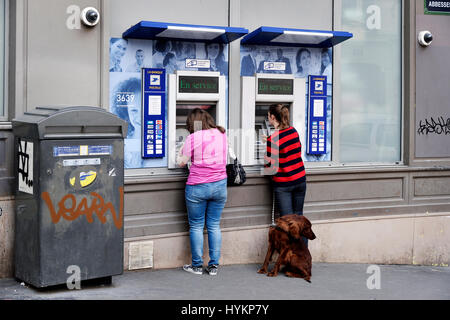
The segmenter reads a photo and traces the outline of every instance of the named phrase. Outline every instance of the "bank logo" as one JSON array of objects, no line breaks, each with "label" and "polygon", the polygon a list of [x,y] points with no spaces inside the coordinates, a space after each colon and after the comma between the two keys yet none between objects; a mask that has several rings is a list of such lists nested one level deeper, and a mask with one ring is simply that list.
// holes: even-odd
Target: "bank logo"
[{"label": "bank logo", "polygon": [[322,91],[323,89],[323,82],[321,81],[316,81],[315,84],[315,90],[318,91]]},{"label": "bank logo", "polygon": [[264,61],[263,65],[265,71],[285,71],[286,69],[286,63],[284,62],[276,62]]},{"label": "bank logo", "polygon": [[160,80],[160,75],[151,75],[150,78],[150,83],[152,86],[156,86],[160,85],[161,81]]},{"label": "bank logo", "polygon": [[185,62],[185,67],[188,68],[204,68],[209,69],[211,66],[211,61],[207,59],[203,60],[199,59],[186,59]]}]

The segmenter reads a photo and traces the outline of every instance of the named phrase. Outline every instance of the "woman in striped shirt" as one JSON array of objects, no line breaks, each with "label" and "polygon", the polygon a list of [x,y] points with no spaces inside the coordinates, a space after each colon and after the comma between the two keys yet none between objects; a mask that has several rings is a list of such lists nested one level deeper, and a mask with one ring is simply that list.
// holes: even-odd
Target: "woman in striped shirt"
[{"label": "woman in striped shirt", "polygon": [[290,126],[289,115],[289,108],[280,104],[275,104],[270,106],[268,113],[268,118],[270,123],[276,130],[271,136],[267,138],[267,150],[265,160],[265,166],[272,176],[272,182],[275,199],[275,203],[281,216],[289,214],[296,214],[303,215],[303,208],[306,191],[306,175],[304,165],[301,154],[301,145],[298,133],[294,127]]}]

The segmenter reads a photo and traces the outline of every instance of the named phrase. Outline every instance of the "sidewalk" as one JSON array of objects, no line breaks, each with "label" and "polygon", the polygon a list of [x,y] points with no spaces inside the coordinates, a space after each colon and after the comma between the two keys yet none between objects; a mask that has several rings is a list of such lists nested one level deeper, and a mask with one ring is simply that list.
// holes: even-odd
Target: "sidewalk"
[{"label": "sidewalk", "polygon": [[260,264],[221,266],[216,277],[205,274],[201,276],[187,273],[181,269],[128,271],[119,276],[113,277],[112,285],[81,286],[81,290],[69,290],[64,286],[47,290],[39,290],[23,285],[14,279],[0,279],[0,299],[27,300],[69,299],[86,300],[127,300],[131,299],[160,300],[298,300],[332,299],[357,300],[439,299],[450,300],[450,267],[441,267],[390,265],[380,265],[380,289],[368,289],[367,280],[373,273],[367,273],[368,264],[338,264],[314,263],[312,270],[312,283],[308,283],[302,279],[286,277],[282,272],[275,279],[256,273]]}]

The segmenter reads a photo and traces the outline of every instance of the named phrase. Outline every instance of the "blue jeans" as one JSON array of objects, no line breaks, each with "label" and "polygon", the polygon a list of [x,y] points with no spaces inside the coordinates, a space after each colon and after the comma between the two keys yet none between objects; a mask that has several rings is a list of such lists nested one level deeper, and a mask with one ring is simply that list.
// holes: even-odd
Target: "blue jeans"
[{"label": "blue jeans", "polygon": [[[303,214],[304,201],[306,193],[306,181],[296,185],[283,187],[275,186],[274,187],[275,203],[280,215],[281,216],[292,214],[304,215]],[[304,236],[302,238],[305,244],[308,245],[308,241]]]},{"label": "blue jeans", "polygon": [[190,241],[192,257],[192,265],[198,267],[203,265],[203,231],[205,224],[205,215],[206,217],[206,225],[208,237],[209,253],[210,259],[208,265],[219,265],[219,261],[221,250],[221,241],[222,239],[220,227],[220,222],[221,214],[227,199],[227,178],[219,181],[195,185],[186,185],[185,193],[187,210],[190,229]]}]

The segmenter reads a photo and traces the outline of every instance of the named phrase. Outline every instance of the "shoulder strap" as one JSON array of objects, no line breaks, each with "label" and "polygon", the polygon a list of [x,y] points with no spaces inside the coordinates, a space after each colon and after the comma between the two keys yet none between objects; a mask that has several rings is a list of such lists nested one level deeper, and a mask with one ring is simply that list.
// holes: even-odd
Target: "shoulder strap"
[{"label": "shoulder strap", "polygon": [[230,145],[229,145],[228,149],[228,153],[231,159],[236,160],[237,158],[234,152],[234,151]]}]

